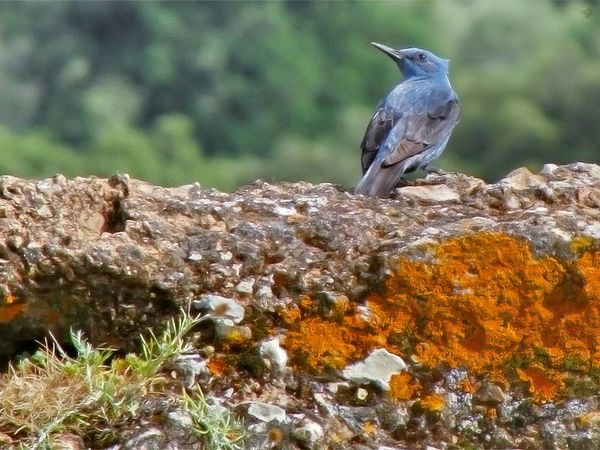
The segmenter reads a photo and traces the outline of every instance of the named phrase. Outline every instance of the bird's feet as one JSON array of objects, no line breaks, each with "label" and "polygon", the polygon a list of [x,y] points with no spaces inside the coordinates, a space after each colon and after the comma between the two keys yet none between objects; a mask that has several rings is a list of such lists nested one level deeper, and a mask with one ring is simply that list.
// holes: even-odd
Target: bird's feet
[{"label": "bird's feet", "polygon": [[409,184],[405,177],[403,175],[398,181],[394,189],[395,189],[406,186]]}]

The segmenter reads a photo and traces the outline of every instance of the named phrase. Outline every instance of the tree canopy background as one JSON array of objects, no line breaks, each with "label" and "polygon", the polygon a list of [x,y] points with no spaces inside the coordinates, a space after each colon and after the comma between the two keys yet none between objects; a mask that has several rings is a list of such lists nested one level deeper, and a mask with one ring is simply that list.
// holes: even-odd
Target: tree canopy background
[{"label": "tree canopy background", "polygon": [[400,48],[418,45],[451,60],[451,80],[462,102],[463,116],[438,166],[494,180],[517,166],[527,165],[537,170],[542,162],[600,161],[600,3],[571,1],[404,1],[326,2],[317,0],[297,2],[124,2],[0,2],[0,173],[28,177],[125,173],[163,185],[194,183],[230,190],[255,178],[340,183],[352,187],[360,177],[360,139],[377,103],[402,77],[390,59],[369,45],[372,40]]}]

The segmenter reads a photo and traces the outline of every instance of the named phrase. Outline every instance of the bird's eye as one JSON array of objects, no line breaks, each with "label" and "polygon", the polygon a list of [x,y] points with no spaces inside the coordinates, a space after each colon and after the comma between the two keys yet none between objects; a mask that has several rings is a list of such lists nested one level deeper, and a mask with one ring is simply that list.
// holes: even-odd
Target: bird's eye
[{"label": "bird's eye", "polygon": [[427,57],[425,53],[420,52],[420,53],[417,54],[417,57],[420,62],[423,62],[427,60]]}]

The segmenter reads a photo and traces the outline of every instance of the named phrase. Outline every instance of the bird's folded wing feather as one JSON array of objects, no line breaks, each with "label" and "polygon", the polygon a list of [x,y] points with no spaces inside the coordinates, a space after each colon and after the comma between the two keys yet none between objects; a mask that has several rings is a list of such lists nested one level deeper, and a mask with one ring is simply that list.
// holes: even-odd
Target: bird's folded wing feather
[{"label": "bird's folded wing feather", "polygon": [[460,116],[460,106],[457,98],[452,91],[451,95],[444,93],[434,94],[430,107],[424,108],[417,113],[408,114],[403,117],[405,128],[404,135],[384,158],[382,162],[382,167],[388,167],[399,163],[410,157],[420,153],[448,137],[452,129],[456,124]]},{"label": "bird's folded wing feather", "polygon": [[364,175],[374,160],[381,145],[389,133],[400,117],[400,115],[384,108],[380,107],[375,113],[368,125],[361,144],[362,154],[362,159],[361,159],[363,175]]}]

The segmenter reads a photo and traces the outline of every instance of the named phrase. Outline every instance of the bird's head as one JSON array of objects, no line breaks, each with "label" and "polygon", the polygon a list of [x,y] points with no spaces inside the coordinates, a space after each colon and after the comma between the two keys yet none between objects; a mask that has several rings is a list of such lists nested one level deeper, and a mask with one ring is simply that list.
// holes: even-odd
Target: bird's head
[{"label": "bird's head", "polygon": [[449,60],[441,58],[428,51],[416,48],[412,48],[397,50],[381,44],[373,42],[372,45],[391,57],[396,63],[406,78],[434,76],[438,75],[443,76],[448,74]]}]

